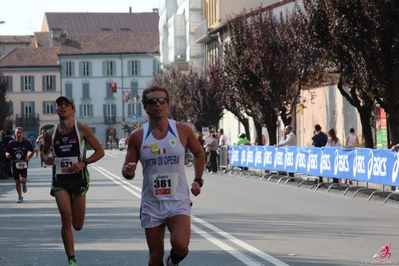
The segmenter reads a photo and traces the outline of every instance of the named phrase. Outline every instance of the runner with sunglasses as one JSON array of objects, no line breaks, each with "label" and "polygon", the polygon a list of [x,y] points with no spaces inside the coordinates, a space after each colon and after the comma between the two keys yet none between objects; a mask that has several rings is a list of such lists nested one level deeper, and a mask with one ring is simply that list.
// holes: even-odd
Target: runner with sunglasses
[{"label": "runner with sunglasses", "polygon": [[127,179],[134,179],[138,160],[140,160],[143,170],[143,178],[140,215],[141,224],[145,231],[147,243],[149,250],[149,266],[163,266],[165,229],[170,231],[170,241],[172,248],[166,261],[166,265],[176,265],[187,256],[191,232],[190,216],[192,204],[188,185],[185,174],[184,159],[186,147],[194,154],[194,161],[195,177],[191,185],[191,192],[195,197],[200,194],[203,183],[202,177],[205,160],[204,152],[195,135],[194,131],[186,124],[177,122],[167,118],[169,107],[169,94],[167,90],[161,87],[153,86],[144,90],[142,97],[143,106],[149,117],[149,122],[130,134],[127,151],[122,170],[123,176]]}]

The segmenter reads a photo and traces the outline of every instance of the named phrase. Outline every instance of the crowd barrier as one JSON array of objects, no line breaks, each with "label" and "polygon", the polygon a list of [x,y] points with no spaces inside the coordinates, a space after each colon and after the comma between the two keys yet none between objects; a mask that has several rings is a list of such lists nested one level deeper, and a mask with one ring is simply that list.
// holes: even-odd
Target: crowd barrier
[{"label": "crowd barrier", "polygon": [[255,169],[280,171],[285,172],[290,172],[307,175],[346,179],[382,185],[399,186],[399,180],[398,176],[399,166],[399,153],[389,150],[361,148],[348,149],[337,147],[327,147],[321,148],[288,146],[290,147],[259,146],[242,146],[229,146],[229,164],[233,167],[247,167]]}]

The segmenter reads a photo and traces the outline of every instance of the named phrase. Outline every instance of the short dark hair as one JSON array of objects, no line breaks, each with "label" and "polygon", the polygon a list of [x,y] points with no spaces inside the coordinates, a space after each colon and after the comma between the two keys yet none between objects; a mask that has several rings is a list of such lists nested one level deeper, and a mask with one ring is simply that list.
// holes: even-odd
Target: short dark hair
[{"label": "short dark hair", "polygon": [[224,132],[223,128],[220,128],[219,131],[220,133],[224,133]]},{"label": "short dark hair", "polygon": [[147,95],[152,92],[159,91],[161,91],[165,93],[168,101],[169,103],[169,94],[168,90],[162,87],[158,86],[154,85],[156,86],[150,86],[145,89],[142,94],[142,104],[145,105],[149,99],[148,99]]},{"label": "short dark hair", "polygon": [[350,130],[350,133],[354,133],[355,131],[355,129],[354,128],[350,128],[349,132]]},{"label": "short dark hair", "polygon": [[316,124],[314,128],[315,128],[316,131],[320,131],[321,130],[321,126],[318,124]]}]

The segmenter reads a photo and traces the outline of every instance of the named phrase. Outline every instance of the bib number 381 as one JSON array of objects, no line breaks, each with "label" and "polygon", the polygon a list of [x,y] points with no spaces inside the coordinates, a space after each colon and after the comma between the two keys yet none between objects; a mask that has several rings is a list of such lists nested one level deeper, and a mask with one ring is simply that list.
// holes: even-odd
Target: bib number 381
[{"label": "bib number 381", "polygon": [[178,177],[177,173],[169,173],[167,174],[155,174],[151,175],[151,179],[153,191],[154,196],[171,196],[175,195],[178,181]]}]

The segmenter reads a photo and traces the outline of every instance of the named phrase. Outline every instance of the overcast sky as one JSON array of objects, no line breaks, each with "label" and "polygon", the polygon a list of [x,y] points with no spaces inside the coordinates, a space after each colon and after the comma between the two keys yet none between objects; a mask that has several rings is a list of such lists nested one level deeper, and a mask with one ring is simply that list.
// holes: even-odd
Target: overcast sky
[{"label": "overcast sky", "polygon": [[54,0],[12,0],[8,1],[4,0],[0,0],[0,21],[5,21],[5,23],[0,25],[0,35],[33,35],[34,32],[41,31],[44,13],[47,12],[129,12],[129,7],[132,7],[132,12],[152,12],[152,8],[159,8],[159,0],[74,0],[66,0],[62,1]]}]

